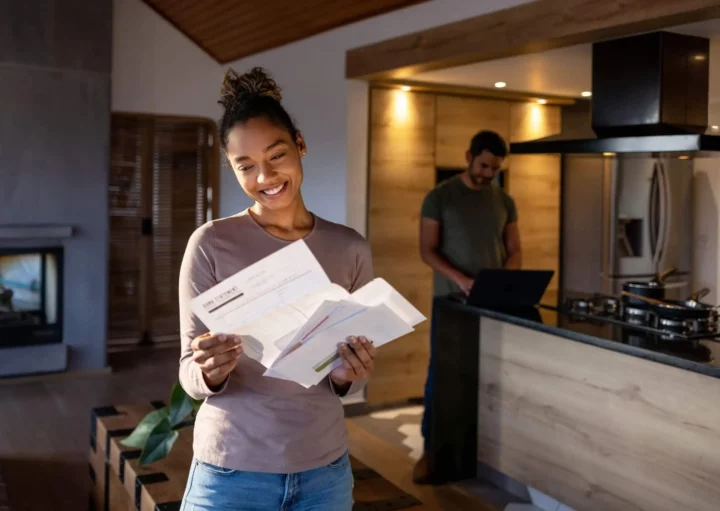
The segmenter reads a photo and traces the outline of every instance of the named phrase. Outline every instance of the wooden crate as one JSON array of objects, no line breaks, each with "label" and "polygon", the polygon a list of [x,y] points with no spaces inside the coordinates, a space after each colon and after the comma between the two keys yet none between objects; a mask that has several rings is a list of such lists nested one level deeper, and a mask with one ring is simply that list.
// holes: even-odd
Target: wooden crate
[{"label": "wooden crate", "polygon": [[[123,446],[120,441],[129,435],[147,413],[164,406],[163,402],[155,402],[143,405],[119,405],[92,409],[89,457],[89,470],[92,483],[90,498],[90,509],[96,511],[179,511],[193,457],[192,446],[192,422],[185,423],[168,457],[144,468],[139,466],[139,450]],[[427,509],[419,501],[382,478],[378,473],[351,458],[352,469],[355,480],[354,496],[355,502],[354,511],[388,511],[401,510],[420,511]]]},{"label": "wooden crate", "polygon": [[89,461],[91,482],[90,509],[97,511],[168,511],[179,510],[192,458],[192,423],[188,423],[186,428],[181,429],[180,435],[168,457],[147,467],[139,467],[140,450],[124,446],[119,442],[129,435],[147,413],[164,406],[163,402],[155,402],[144,405],[122,405],[97,408],[92,410]]}]

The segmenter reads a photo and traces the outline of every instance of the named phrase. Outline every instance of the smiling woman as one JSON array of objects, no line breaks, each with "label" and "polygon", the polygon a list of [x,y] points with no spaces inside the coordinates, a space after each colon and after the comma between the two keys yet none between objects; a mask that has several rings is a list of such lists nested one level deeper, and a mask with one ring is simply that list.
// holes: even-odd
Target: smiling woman
[{"label": "smiling woman", "polygon": [[360,390],[373,370],[376,351],[371,341],[361,337],[346,339],[337,339],[343,364],[318,385],[307,389],[293,382],[263,376],[265,367],[243,354],[243,339],[228,332],[210,332],[192,312],[188,302],[221,281],[299,239],[303,239],[332,282],[352,292],[373,280],[370,246],[356,231],[314,216],[306,207],[302,197],[303,168],[302,159],[308,149],[300,132],[281,103],[281,90],[263,69],[256,68],[241,76],[230,70],[224,79],[220,102],[225,110],[219,126],[223,150],[241,187],[254,202],[252,207],[231,217],[213,221],[196,230],[188,243],[179,279],[181,338],[180,383],[190,397],[207,400],[196,417],[193,449],[195,457],[184,498],[185,508],[226,511],[291,509],[296,510],[322,509],[348,511],[352,508],[352,475],[349,463],[343,407],[339,397]]}]

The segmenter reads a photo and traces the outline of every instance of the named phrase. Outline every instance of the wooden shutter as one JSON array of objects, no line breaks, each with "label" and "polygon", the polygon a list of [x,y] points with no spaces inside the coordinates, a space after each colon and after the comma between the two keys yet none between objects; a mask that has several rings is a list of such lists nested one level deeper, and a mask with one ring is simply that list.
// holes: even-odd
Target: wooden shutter
[{"label": "wooden shutter", "polygon": [[178,299],[177,292],[179,269],[188,239],[194,230],[214,215],[216,207],[208,203],[209,188],[216,182],[218,162],[215,140],[215,124],[210,120],[123,114],[114,114],[112,122],[112,159],[110,185],[110,261],[109,344],[123,344],[147,341],[177,340],[178,334]]},{"label": "wooden shutter", "polygon": [[194,122],[171,121],[159,119],[155,123],[152,180],[153,184],[152,205],[153,234],[152,239],[152,266],[153,270],[151,328],[153,337],[157,338],[176,335],[178,330],[178,297],[177,293],[179,270],[187,242],[194,230],[205,222],[207,208],[208,164],[210,134],[207,125]]},{"label": "wooden shutter", "polygon": [[108,339],[117,341],[125,339],[137,340],[140,336],[140,312],[138,303],[140,291],[140,259],[138,255],[140,250],[142,210],[142,169],[143,137],[142,122],[137,119],[112,116],[111,163],[109,181],[109,296]]}]

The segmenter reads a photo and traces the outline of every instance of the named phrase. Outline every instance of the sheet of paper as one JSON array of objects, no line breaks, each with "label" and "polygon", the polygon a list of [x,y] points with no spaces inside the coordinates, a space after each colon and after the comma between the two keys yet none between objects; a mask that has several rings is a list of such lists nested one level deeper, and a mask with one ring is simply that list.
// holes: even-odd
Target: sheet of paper
[{"label": "sheet of paper", "polygon": [[328,277],[304,241],[300,240],[289,245],[230,277],[194,299],[191,303],[191,309],[212,332],[242,334],[247,355],[263,363],[266,367],[270,366],[297,331],[328,296],[339,296],[337,287],[347,296],[345,290],[330,283]]},{"label": "sheet of paper", "polygon": [[376,278],[351,295],[352,300],[365,305],[371,306],[383,303],[386,305],[411,326],[415,326],[427,319],[418,310],[386,281],[381,278]]},{"label": "sheet of paper", "polygon": [[331,322],[327,328],[320,329],[304,342],[302,346],[277,361],[269,374],[279,375],[283,378],[299,382],[304,386],[317,384],[341,363],[337,350],[338,344],[347,340],[348,336],[364,336],[372,340],[377,347],[413,331],[414,329],[384,303],[370,307],[366,307]]}]

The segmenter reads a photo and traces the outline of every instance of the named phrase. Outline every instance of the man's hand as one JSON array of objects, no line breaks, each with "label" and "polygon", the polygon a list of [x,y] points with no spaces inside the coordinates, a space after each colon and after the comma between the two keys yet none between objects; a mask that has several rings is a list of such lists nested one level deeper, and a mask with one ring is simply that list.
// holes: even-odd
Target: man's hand
[{"label": "man's hand", "polygon": [[464,275],[461,275],[455,279],[455,283],[459,286],[466,296],[469,295],[470,292],[474,283],[474,279],[471,278]]},{"label": "man's hand", "polygon": [[191,346],[194,362],[199,365],[205,381],[210,388],[220,387],[236,366],[243,351],[241,338],[235,335],[208,333],[197,337],[192,341]]},{"label": "man's hand", "polygon": [[338,387],[344,387],[355,381],[361,381],[367,378],[372,372],[374,368],[374,359],[378,350],[373,345],[371,341],[364,337],[350,337],[350,343],[352,349],[345,343],[341,343],[338,349],[338,352],[343,361],[343,365],[337,368],[330,373],[330,377],[333,383]]}]

